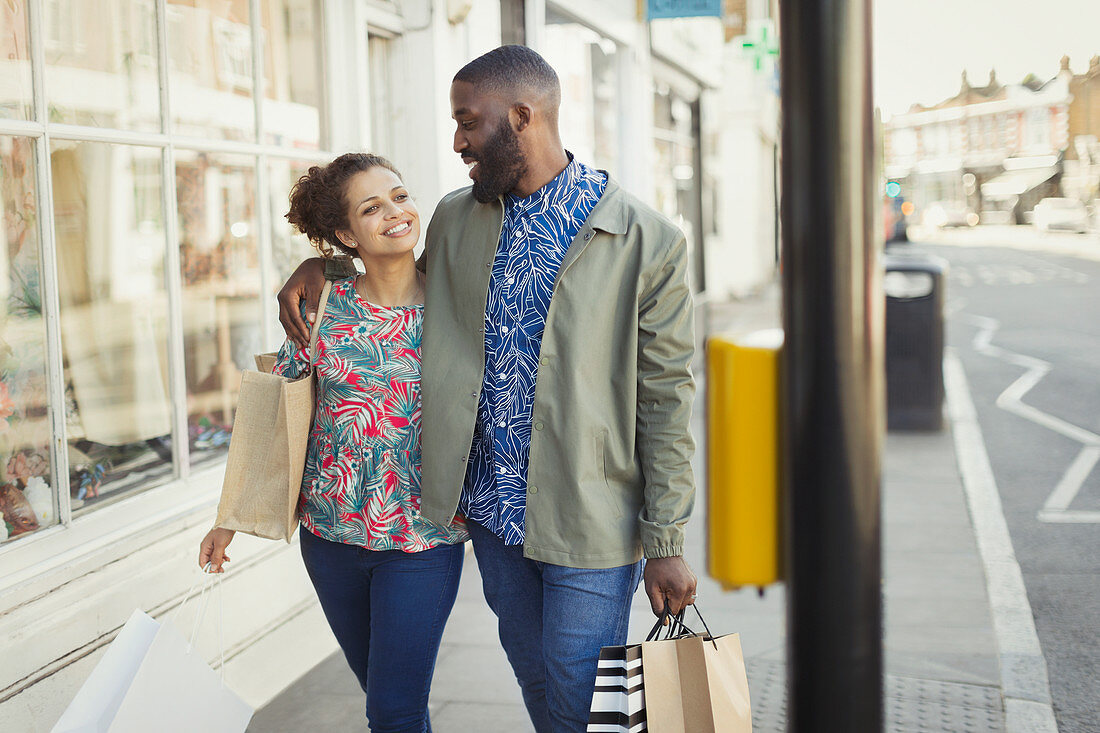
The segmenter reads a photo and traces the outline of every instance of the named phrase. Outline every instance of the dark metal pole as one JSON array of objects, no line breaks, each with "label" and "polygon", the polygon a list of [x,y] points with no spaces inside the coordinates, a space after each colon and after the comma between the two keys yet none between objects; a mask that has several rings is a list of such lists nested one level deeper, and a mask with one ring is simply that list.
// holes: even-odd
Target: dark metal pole
[{"label": "dark metal pole", "polygon": [[883,426],[882,367],[883,302],[878,246],[873,234],[873,148],[870,0],[784,0],[780,5],[782,108],[782,180],[783,304],[786,335],[784,369],[784,460],[787,523],[788,729],[795,732],[879,733],[883,725],[881,623],[880,451]]}]

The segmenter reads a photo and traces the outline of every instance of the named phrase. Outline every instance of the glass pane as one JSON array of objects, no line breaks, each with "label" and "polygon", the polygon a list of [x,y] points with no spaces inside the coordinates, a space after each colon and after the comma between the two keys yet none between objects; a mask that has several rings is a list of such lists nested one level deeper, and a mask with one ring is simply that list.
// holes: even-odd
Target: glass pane
[{"label": "glass pane", "polygon": [[0,3],[0,118],[28,120],[33,116],[32,83],[28,42],[26,0],[6,0]]},{"label": "glass pane", "polygon": [[560,123],[563,139],[569,140],[571,152],[583,163],[614,172],[618,169],[618,96],[616,44],[592,30],[548,10],[546,29],[546,58],[558,74],[562,89],[562,102],[560,110]]},{"label": "glass pane", "polygon": [[192,465],[216,459],[227,450],[242,368],[254,368],[253,354],[262,351],[260,271],[256,234],[257,228],[255,160],[250,157],[177,150],[176,179],[183,292],[183,324],[189,434]]},{"label": "glass pane", "polygon": [[82,0],[43,0],[43,13],[46,93],[51,121],[57,122],[145,131],[159,131],[161,127],[158,61],[154,0],[103,0],[93,3]]},{"label": "glass pane", "polygon": [[271,144],[304,149],[318,149],[321,145],[321,94],[320,53],[321,25],[314,0],[263,0],[262,7],[263,34],[265,38],[263,92],[263,111],[264,141]]},{"label": "glass pane", "polygon": [[162,484],[172,478],[172,405],[170,400],[165,272],[166,235],[162,205],[161,153],[160,149],[87,142],[54,141],[51,145],[51,168],[57,249],[71,493],[74,509],[78,511],[135,490]]},{"label": "glass pane", "polygon": [[317,255],[317,250],[309,243],[308,239],[288,223],[285,216],[289,208],[289,193],[294,184],[314,163],[304,161],[284,160],[271,160],[268,169],[269,199],[271,203],[272,228],[272,274],[270,278],[273,287],[272,294],[278,290],[302,260]]},{"label": "glass pane", "polygon": [[49,453],[51,433],[46,376],[46,337],[42,306],[35,183],[34,143],[31,139],[0,136],[0,212],[3,216],[0,228],[0,515],[0,543],[58,523],[56,482],[52,472]]},{"label": "glass pane", "polygon": [[255,141],[255,123],[252,40],[248,0],[223,0],[213,3],[202,0],[168,0],[166,8],[170,89],[172,96],[173,132],[197,137]]},{"label": "glass pane", "polygon": [[386,157],[394,157],[394,128],[403,114],[403,109],[394,104],[392,84],[392,40],[368,33],[370,101],[371,129],[370,149]]}]

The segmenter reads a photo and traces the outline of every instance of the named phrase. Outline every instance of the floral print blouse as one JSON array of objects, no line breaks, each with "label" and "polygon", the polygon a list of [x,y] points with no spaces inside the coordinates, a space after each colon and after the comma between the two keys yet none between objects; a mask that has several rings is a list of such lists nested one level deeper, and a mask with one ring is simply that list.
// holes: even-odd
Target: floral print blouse
[{"label": "floral print blouse", "polygon": [[[302,527],[325,540],[362,546],[371,550],[397,550],[415,552],[468,539],[463,518],[459,517],[445,528],[420,516],[421,440],[421,349],[423,306],[380,307],[358,296],[353,277],[333,283],[319,330],[315,359],[317,405],[308,447],[299,508]],[[274,373],[293,378],[308,372],[310,351],[288,340],[279,351]]]}]

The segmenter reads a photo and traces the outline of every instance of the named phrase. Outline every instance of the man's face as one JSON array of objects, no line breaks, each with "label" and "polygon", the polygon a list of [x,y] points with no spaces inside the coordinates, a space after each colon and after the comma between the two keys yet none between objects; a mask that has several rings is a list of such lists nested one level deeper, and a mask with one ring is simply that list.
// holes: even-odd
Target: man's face
[{"label": "man's face", "polygon": [[473,182],[473,194],[479,202],[486,203],[516,188],[527,169],[527,159],[521,148],[518,137],[510,124],[507,105],[492,95],[480,93],[472,83],[457,80],[451,87],[452,116],[456,123],[453,148],[470,168],[469,175]]}]

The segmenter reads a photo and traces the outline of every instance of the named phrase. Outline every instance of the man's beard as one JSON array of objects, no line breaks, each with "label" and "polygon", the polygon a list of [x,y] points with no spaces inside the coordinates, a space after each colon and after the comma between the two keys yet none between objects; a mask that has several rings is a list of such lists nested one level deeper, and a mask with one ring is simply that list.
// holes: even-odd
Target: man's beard
[{"label": "man's beard", "polygon": [[507,118],[503,118],[497,130],[474,156],[479,168],[478,179],[473,182],[473,194],[478,202],[487,203],[514,189],[527,170],[527,161],[519,146],[518,137],[509,124]]}]

